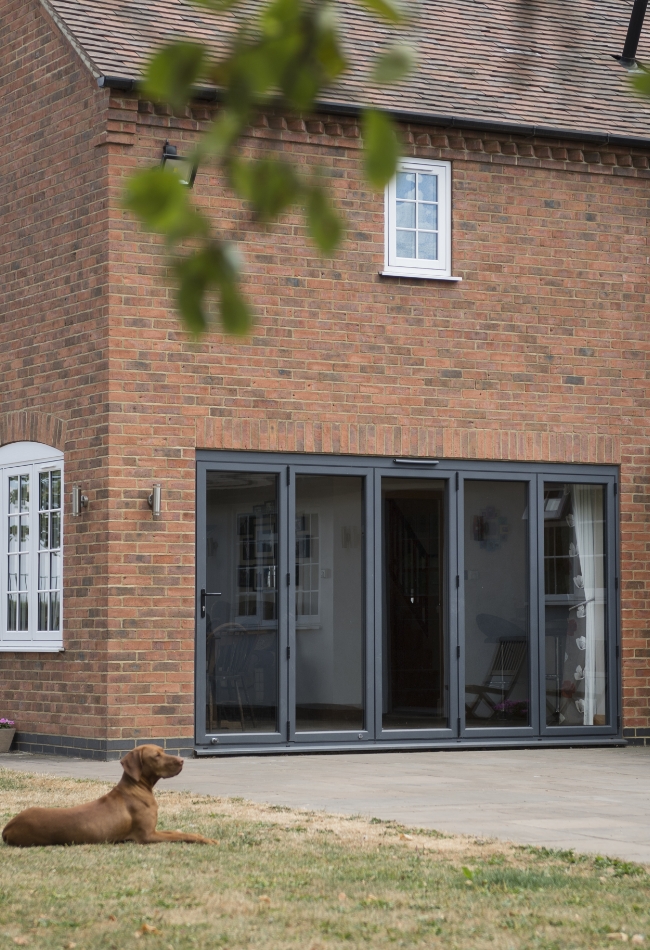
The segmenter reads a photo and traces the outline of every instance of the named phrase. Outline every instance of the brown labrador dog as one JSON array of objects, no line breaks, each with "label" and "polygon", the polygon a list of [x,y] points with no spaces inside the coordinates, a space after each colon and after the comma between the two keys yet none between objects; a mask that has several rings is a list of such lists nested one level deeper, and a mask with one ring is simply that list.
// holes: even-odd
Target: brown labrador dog
[{"label": "brown labrador dog", "polygon": [[183,766],[183,759],[165,753],[159,746],[144,745],[131,750],[121,761],[124,773],[118,785],[98,800],[71,808],[28,808],[10,820],[3,830],[2,837],[6,844],[20,847],[83,844],[131,841],[142,844],[175,841],[209,844],[219,843],[200,835],[175,831],[156,831],[158,808],[152,789],[158,780],[179,774]]}]

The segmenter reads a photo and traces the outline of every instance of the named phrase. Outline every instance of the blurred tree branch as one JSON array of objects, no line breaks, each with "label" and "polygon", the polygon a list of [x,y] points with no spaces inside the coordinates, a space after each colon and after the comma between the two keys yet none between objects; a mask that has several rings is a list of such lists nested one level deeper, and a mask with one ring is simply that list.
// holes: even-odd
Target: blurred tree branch
[{"label": "blurred tree branch", "polygon": [[[143,95],[181,112],[189,103],[197,86],[209,84],[218,89],[221,103],[216,116],[190,156],[191,161],[220,165],[233,192],[248,203],[256,219],[267,224],[296,204],[303,208],[309,235],[322,254],[332,253],[342,238],[345,226],[332,204],[322,176],[274,155],[272,144],[262,146],[267,153],[256,159],[243,159],[238,146],[258,111],[276,107],[297,115],[313,113],[322,91],[348,69],[337,18],[336,0],[271,0],[260,3],[256,16],[246,19],[224,56],[215,61],[208,47],[188,40],[172,41],[157,52],[147,65],[142,88]],[[145,227],[163,236],[172,259],[178,311],[187,330],[198,336],[209,326],[209,296],[217,298],[221,325],[228,332],[244,334],[251,328],[252,312],[240,289],[238,254],[234,246],[218,236],[208,218],[191,203],[192,191],[171,171],[161,166],[140,171],[129,179],[123,201]],[[399,152],[397,132],[389,116],[371,107],[361,109],[365,175],[369,185],[381,190],[394,175]],[[406,45],[394,45],[378,56],[371,76],[376,84],[398,82],[412,67],[412,53]],[[359,6],[394,26],[403,23],[403,14],[393,0],[356,0]],[[240,5],[241,0],[192,0],[216,17]]]}]

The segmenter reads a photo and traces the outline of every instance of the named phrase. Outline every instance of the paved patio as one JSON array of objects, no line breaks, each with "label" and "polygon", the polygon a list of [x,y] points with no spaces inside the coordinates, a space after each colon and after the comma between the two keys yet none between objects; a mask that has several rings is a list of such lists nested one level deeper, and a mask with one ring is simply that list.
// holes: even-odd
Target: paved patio
[{"label": "paved patio", "polygon": [[[181,775],[164,783],[164,787],[217,796],[238,796],[260,802],[349,814],[361,814],[449,832],[488,836],[556,848],[568,848],[650,863],[650,748],[595,748],[314,755],[187,759]],[[11,753],[0,756],[0,767],[72,777],[117,781],[122,773],[119,764]]]}]

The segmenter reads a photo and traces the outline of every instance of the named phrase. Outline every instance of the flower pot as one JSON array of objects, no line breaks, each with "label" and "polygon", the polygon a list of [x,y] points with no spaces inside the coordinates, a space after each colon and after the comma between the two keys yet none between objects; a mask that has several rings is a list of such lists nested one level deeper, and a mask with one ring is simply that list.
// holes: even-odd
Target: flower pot
[{"label": "flower pot", "polygon": [[0,753],[4,753],[9,752],[16,730],[15,728],[2,728],[0,731]]}]

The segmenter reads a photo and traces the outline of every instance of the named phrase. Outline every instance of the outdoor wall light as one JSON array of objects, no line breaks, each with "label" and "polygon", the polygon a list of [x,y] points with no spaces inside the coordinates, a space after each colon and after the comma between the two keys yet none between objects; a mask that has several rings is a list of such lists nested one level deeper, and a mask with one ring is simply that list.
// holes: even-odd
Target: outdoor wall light
[{"label": "outdoor wall light", "polygon": [[88,497],[82,493],[82,490],[80,484],[74,484],[72,488],[72,513],[74,517],[80,516],[82,508],[88,508]]},{"label": "outdoor wall light", "polygon": [[162,152],[162,166],[167,167],[175,173],[179,178],[181,182],[191,188],[193,186],[198,167],[198,164],[185,157],[179,155],[176,146],[170,145],[168,141],[165,141]]},{"label": "outdoor wall light", "polygon": [[152,493],[148,497],[148,504],[152,512],[152,518],[157,521],[161,516],[161,485],[158,483],[153,485]]}]

